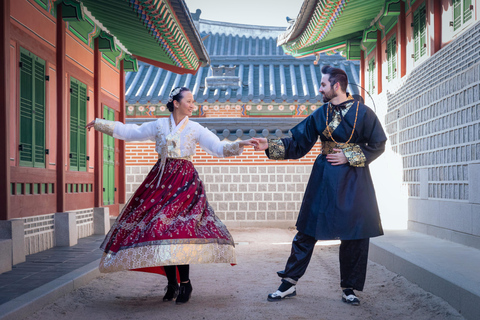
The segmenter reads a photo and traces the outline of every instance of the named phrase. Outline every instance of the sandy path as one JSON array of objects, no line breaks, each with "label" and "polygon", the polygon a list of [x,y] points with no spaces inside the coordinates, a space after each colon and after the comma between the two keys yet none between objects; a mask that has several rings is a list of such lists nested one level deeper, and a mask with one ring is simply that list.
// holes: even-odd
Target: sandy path
[{"label": "sandy path", "polygon": [[447,303],[381,266],[370,262],[365,290],[358,294],[362,304],[357,307],[347,305],[342,302],[339,284],[338,245],[317,246],[306,274],[298,284],[296,297],[278,302],[268,302],[266,298],[268,293],[275,291],[280,282],[275,272],[283,268],[290,251],[290,244],[295,232],[291,230],[277,229],[232,229],[232,234],[237,243],[237,266],[219,265],[191,265],[191,276],[193,291],[191,300],[186,305],[177,305],[172,302],[162,302],[166,278],[156,275],[133,272],[124,272],[104,275],[92,281],[87,285],[74,291],[34,314],[27,319],[206,319],[339,319],[343,320],[358,319],[406,319],[410,320],[433,319],[464,319],[460,314]]}]

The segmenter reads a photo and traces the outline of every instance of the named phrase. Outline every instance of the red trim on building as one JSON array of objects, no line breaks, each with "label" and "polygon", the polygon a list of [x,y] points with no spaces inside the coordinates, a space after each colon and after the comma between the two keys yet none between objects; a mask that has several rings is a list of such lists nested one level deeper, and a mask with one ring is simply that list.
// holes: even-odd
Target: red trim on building
[{"label": "red trim on building", "polygon": [[[125,153],[126,149],[124,140],[119,140],[119,158],[118,191],[118,203],[122,204],[126,203],[126,183],[125,178],[126,170]],[[125,123],[126,114],[125,111],[125,79],[124,62],[123,59],[120,63],[120,105],[119,122]]]},{"label": "red trim on building", "polygon": [[406,23],[405,4],[402,0],[400,3],[400,13],[398,23],[399,36],[400,68],[400,77],[402,77],[406,75],[407,65],[407,56],[406,52],[407,44],[407,36]]},{"label": "red trim on building", "polygon": [[[360,50],[360,85],[362,88],[366,88],[365,79],[366,68],[365,67],[365,54],[364,50]],[[365,100],[365,90],[360,90],[362,98]]]},{"label": "red trim on building", "polygon": [[0,39],[1,46],[0,51],[0,61],[5,64],[0,75],[0,103],[3,107],[0,108],[0,117],[1,121],[0,130],[0,154],[2,155],[0,158],[0,176],[4,176],[4,182],[0,184],[0,201],[1,205],[0,210],[0,220],[9,220],[10,202],[10,142],[10,101],[10,87],[9,82],[10,78],[9,74],[10,62],[10,1],[3,1],[0,5],[0,16],[2,20],[1,24]]},{"label": "red trim on building", "polygon": [[[94,176],[94,207],[102,207],[103,187],[102,179],[103,175],[103,169],[102,162],[103,158],[102,137],[102,133],[98,131],[95,131],[95,153]],[[94,39],[94,102],[95,118],[103,118],[102,114],[101,93],[101,53],[99,50],[99,41],[98,37]]]},{"label": "red trim on building", "polygon": [[377,77],[377,86],[378,84],[377,90],[377,94],[380,94],[382,91],[382,86],[383,82],[382,73],[383,58],[384,56],[382,53],[382,42],[381,31],[377,29],[376,55],[376,59]]},{"label": "red trim on building", "polygon": [[[56,204],[56,212],[65,212],[65,184],[66,180],[65,175],[65,163],[66,141],[65,133],[66,127],[66,119],[67,107],[65,103],[65,94],[66,90],[65,73],[66,37],[66,29],[65,22],[61,18],[56,21],[56,56],[57,96],[57,143],[56,172],[56,180],[55,191],[57,199]],[[57,4],[57,17],[62,17],[62,4]]]}]

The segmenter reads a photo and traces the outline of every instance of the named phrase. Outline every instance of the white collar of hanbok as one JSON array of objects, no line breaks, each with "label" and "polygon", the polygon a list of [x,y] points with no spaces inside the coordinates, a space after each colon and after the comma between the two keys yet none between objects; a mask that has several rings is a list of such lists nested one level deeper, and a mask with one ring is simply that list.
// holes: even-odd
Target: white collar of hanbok
[{"label": "white collar of hanbok", "polygon": [[176,133],[177,130],[184,127],[184,123],[185,125],[188,121],[189,117],[188,116],[184,116],[186,117],[182,119],[178,125],[175,125],[175,121],[173,117],[173,114],[171,114],[169,119],[170,125],[170,134],[172,134]]}]

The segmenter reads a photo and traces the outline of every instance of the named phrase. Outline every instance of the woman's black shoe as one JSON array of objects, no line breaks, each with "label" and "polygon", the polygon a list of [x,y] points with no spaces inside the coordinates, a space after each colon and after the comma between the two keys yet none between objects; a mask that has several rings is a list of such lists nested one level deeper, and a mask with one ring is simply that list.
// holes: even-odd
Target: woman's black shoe
[{"label": "woman's black shoe", "polygon": [[175,298],[177,297],[179,290],[179,286],[176,284],[170,284],[165,287],[165,292],[166,292],[163,298],[163,301],[171,301]]},{"label": "woman's black shoe", "polygon": [[179,293],[177,298],[176,300],[176,304],[182,304],[188,302],[190,298],[192,292],[192,288],[191,281],[190,281],[186,283],[180,283]]}]

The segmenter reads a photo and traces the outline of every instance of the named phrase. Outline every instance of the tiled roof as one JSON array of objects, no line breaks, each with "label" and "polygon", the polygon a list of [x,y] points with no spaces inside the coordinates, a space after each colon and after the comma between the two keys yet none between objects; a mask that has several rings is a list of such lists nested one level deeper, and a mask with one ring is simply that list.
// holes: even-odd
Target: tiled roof
[{"label": "tiled roof", "polygon": [[[170,91],[177,86],[185,86],[191,89],[198,104],[230,103],[313,104],[321,102],[321,96],[318,92],[322,66],[328,64],[344,69],[349,77],[350,82],[359,83],[359,62],[348,61],[338,55],[331,55],[321,54],[318,65],[313,65],[314,57],[308,57],[300,59],[284,54],[282,48],[276,46],[277,36],[285,29],[273,27],[252,26],[200,20],[199,27],[202,38],[209,37],[203,41],[211,60],[211,67],[235,67],[234,75],[240,82],[240,86],[230,83],[223,85],[221,81],[215,86],[206,86],[206,78],[212,76],[212,69],[208,67],[200,67],[196,75],[180,75],[140,62],[138,71],[126,74],[126,95],[127,105],[163,105],[167,103]],[[353,94],[359,94],[359,89],[354,85],[349,85],[348,91]]]}]

